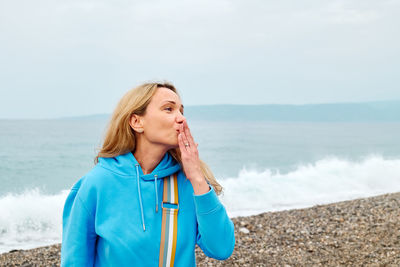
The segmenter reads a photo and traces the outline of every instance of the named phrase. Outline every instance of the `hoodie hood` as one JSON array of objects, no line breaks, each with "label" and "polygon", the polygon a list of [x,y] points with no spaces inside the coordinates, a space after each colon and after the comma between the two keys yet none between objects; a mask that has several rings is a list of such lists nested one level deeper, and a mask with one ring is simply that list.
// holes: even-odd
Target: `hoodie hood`
[{"label": "hoodie hood", "polygon": [[120,176],[124,176],[127,178],[134,178],[131,176],[137,177],[137,171],[135,166],[139,166],[139,175],[142,180],[149,181],[155,180],[155,175],[159,178],[163,178],[169,176],[174,173],[180,170],[181,166],[175,160],[168,152],[166,153],[160,162],[153,171],[149,174],[144,175],[142,169],[134,156],[131,152],[114,157],[108,158],[98,158],[100,166]]},{"label": "hoodie hood", "polygon": [[142,179],[145,182],[154,182],[155,208],[155,212],[158,212],[158,200],[157,183],[157,179],[167,177],[175,173],[181,169],[181,167],[169,153],[167,152],[164,156],[160,162],[153,171],[149,174],[144,175],[142,169],[131,151],[125,154],[110,158],[99,158],[99,166],[100,166],[120,176],[127,178],[137,178],[138,195],[141,214],[142,223],[144,232],[146,229],[143,207],[142,197],[140,183]]}]

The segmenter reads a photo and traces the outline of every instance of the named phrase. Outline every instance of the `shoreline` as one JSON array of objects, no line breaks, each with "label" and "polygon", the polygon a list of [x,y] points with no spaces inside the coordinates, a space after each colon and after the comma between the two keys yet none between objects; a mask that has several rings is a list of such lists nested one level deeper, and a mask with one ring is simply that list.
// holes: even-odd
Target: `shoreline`
[{"label": "shoreline", "polygon": [[[235,249],[230,258],[224,261],[220,261],[209,258],[196,246],[196,258],[197,266],[251,266],[280,265],[297,266],[318,265],[322,266],[352,265],[400,265],[400,192],[315,206],[308,208],[263,213],[256,215],[231,218],[234,223],[236,240]],[[0,266],[60,266],[60,244],[56,244],[27,250],[13,250],[0,255]]]}]

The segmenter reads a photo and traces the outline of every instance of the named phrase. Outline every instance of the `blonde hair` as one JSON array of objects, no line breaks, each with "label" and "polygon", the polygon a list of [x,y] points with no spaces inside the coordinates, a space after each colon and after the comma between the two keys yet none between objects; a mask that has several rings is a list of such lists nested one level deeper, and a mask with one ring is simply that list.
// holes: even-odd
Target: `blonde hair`
[{"label": "blonde hair", "polygon": [[[135,150],[135,137],[134,132],[129,123],[132,114],[144,115],[147,107],[156,91],[159,88],[167,88],[179,95],[175,87],[169,83],[145,83],[129,91],[122,97],[114,111],[108,125],[103,144],[94,160],[97,165],[99,157],[106,157],[104,158],[115,157]],[[206,179],[214,188],[215,192],[219,195],[222,191],[222,187],[216,180],[212,172],[205,162],[200,159],[201,169],[203,174]],[[179,148],[175,148],[168,151],[173,158],[182,166],[181,155]]]}]

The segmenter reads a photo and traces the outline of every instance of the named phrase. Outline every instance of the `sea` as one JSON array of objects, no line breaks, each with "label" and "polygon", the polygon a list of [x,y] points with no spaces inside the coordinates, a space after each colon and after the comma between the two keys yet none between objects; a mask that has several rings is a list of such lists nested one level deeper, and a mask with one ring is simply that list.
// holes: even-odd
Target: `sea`
[{"label": "sea", "polygon": [[[253,215],[265,212],[300,208],[400,191],[400,122],[277,122],[246,120],[208,120],[194,119],[188,121],[199,150],[200,156],[209,166],[224,189],[220,198],[230,217]],[[0,254],[15,249],[27,249],[61,242],[62,232],[62,212],[64,203],[71,186],[94,166],[94,158],[101,144],[109,116],[74,119],[25,120],[0,120]]]}]

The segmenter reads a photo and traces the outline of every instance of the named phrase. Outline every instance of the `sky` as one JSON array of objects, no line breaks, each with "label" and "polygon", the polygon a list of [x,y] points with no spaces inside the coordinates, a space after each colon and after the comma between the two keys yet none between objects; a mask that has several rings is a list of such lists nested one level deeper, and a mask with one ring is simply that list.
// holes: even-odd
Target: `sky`
[{"label": "sky", "polygon": [[0,118],[52,118],[107,113],[111,113],[118,101],[126,91],[144,82],[151,81],[169,81],[176,85],[186,106],[195,105],[230,104],[298,104],[400,100],[400,0],[332,0],[328,1],[312,0],[178,0],[148,0],[144,1],[124,0],[18,0],[12,1],[0,0]]}]

